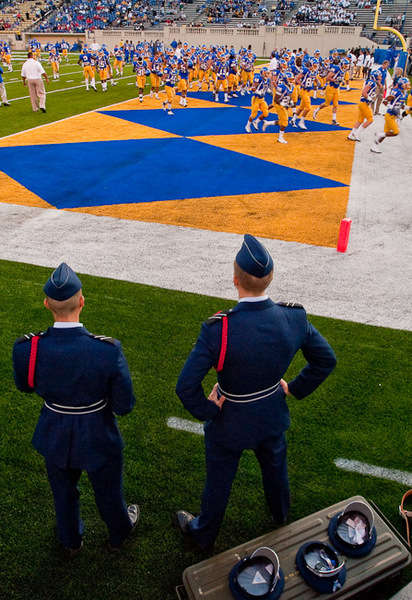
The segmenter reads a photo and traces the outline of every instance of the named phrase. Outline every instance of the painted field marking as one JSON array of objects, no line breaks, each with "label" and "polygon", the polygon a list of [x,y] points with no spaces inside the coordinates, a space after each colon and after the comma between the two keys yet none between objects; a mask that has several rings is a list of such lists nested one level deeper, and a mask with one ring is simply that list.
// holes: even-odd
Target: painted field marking
[{"label": "painted field marking", "polygon": [[[394,469],[390,469],[353,460],[341,458],[337,458],[333,461],[337,467],[350,472],[356,472],[364,475],[368,475],[397,482],[412,488],[412,473],[402,471]],[[171,428],[200,435],[204,435],[203,425],[202,424],[175,417],[169,417],[166,424]]]},{"label": "painted field marking", "polygon": [[[66,87],[67,88],[62,88],[55,90],[46,90],[46,95],[54,93],[63,92],[74,89],[83,88],[86,86],[83,82],[81,85]],[[11,102],[26,99],[30,97],[31,96],[26,96],[22,97],[14,98],[9,98],[9,102]],[[123,77],[117,79],[117,81],[121,79],[127,79],[133,77],[135,77],[135,75],[132,75]],[[101,110],[101,108],[97,108],[94,110]],[[100,84],[100,82],[96,82],[96,84]],[[93,111],[87,111],[90,112],[95,112]],[[121,100],[118,104],[122,102]],[[57,81],[59,80],[54,80]]]},{"label": "painted field marking", "polygon": [[204,435],[203,425],[201,423],[193,422],[188,420],[175,417],[169,417],[167,420],[168,427],[178,430],[194,433],[198,435]]},{"label": "painted field marking", "polygon": [[341,458],[336,458],[334,463],[337,467],[346,471],[355,472],[359,473],[363,475],[368,475],[397,482],[408,487],[412,487],[412,473],[372,465],[358,461]]},{"label": "painted field marking", "polygon": [[[40,128],[54,125],[68,120],[77,117],[82,116],[93,113],[97,111],[106,110],[110,108],[130,101],[130,98],[122,101],[118,101],[106,106],[102,107],[97,107],[93,109],[80,113],[76,114],[54,121],[35,126],[24,130],[19,131],[0,137],[0,141],[14,136],[20,133],[24,133],[29,131],[33,131]],[[149,89],[149,84],[146,84],[145,88]],[[28,96],[24,98],[30,98]]]}]

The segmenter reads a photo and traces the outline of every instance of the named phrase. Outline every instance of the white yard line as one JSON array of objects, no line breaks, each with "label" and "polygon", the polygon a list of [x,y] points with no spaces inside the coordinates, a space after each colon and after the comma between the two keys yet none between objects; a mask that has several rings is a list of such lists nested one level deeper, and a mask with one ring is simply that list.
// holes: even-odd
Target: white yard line
[{"label": "white yard line", "polygon": [[[85,87],[85,83],[81,83],[83,84],[75,86],[70,86],[65,88],[61,88],[56,90],[47,90],[46,95],[54,93],[63,92],[74,89],[83,88]],[[25,96],[23,97],[13,98],[9,98],[9,102],[11,102],[29,98],[31,96]],[[116,78],[116,82],[122,79],[126,79],[131,78],[136,76],[134,75],[129,75],[131,76],[127,76],[120,78]],[[100,108],[96,108],[95,110],[101,110]],[[100,84],[99,80],[96,84]],[[55,121],[56,124],[59,121]],[[92,111],[87,111],[90,112],[94,112]],[[75,116],[79,116],[77,115],[72,115]],[[18,132],[21,133],[23,132]]]},{"label": "white yard line", "polygon": [[167,421],[168,427],[178,430],[194,433],[200,435],[204,435],[203,425],[201,423],[193,422],[188,420],[175,417],[169,417]]},{"label": "white yard line", "polygon": [[391,469],[368,464],[359,461],[342,458],[338,458],[334,460],[334,464],[339,468],[346,471],[358,473],[364,475],[368,475],[379,478],[397,482],[410,488],[412,487],[412,473],[402,471],[395,469]]},{"label": "white yard line", "polygon": [[[73,72],[67,72],[67,73],[61,70],[60,72],[60,76],[69,76],[75,74],[82,74],[82,72],[79,68],[77,71]],[[15,79],[12,79],[6,80],[6,83],[11,83],[21,81],[20,77]],[[3,74],[3,78],[8,72],[7,70],[7,72]]]},{"label": "white yard line", "polygon": [[[338,458],[333,461],[337,467],[346,471],[358,473],[362,475],[368,475],[379,478],[397,482],[408,487],[412,487],[412,473],[402,471],[394,469],[390,469],[369,464],[354,460]],[[200,435],[204,435],[203,424],[175,417],[169,417],[167,420],[167,426],[174,429]]]}]

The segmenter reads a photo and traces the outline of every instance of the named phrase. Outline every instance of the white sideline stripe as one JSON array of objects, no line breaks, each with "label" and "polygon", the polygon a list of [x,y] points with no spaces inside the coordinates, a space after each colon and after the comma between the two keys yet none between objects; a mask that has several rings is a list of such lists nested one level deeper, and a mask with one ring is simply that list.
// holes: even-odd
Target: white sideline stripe
[{"label": "white sideline stripe", "polygon": [[200,435],[204,435],[203,424],[194,422],[188,420],[175,417],[169,417],[167,420],[168,427],[178,430],[194,433]]},{"label": "white sideline stripe", "polygon": [[99,107],[94,109],[73,115],[48,123],[43,124],[30,128],[16,132],[11,134],[7,134],[6,136],[0,137],[0,141],[9,138],[18,134],[36,130],[42,127],[46,127],[60,123],[78,116],[82,116],[101,110],[107,109],[115,106],[129,101],[128,99],[123,101],[119,101],[103,107]]},{"label": "white sideline stripe", "polygon": [[355,472],[365,475],[369,475],[397,482],[408,487],[412,487],[412,473],[407,472],[394,469],[390,469],[369,464],[358,461],[341,458],[338,458],[333,461],[337,467],[346,471]]},{"label": "white sideline stripe", "polygon": [[[67,76],[75,74],[78,74],[83,75],[83,71],[79,69],[73,72],[65,72],[62,70],[60,70],[59,74],[63,76]],[[22,80],[18,78],[14,80],[12,79],[10,79],[6,81],[7,83],[20,81]],[[6,73],[10,73],[8,70],[7,72],[3,74],[3,78]],[[52,72],[50,69],[50,74],[52,74]],[[11,71],[14,73],[16,73],[16,71]]]},{"label": "white sideline stripe", "polygon": [[[74,89],[82,88],[86,87],[84,81],[81,85],[73,86],[68,87],[50,91],[46,90],[46,95],[54,93],[63,92]],[[25,99],[30,98],[30,96],[23,96],[25,97],[11,98],[10,97],[9,102]],[[119,78],[116,78],[116,82],[122,79],[125,79],[135,77],[135,75],[132,75],[123,77]],[[95,110],[101,110],[100,108],[96,108]],[[101,84],[98,80],[97,84]],[[93,111],[87,111],[90,112],[95,112]],[[121,100],[118,104],[122,102]],[[72,116],[76,116],[78,115],[74,115]],[[57,121],[53,122],[56,123]]]}]

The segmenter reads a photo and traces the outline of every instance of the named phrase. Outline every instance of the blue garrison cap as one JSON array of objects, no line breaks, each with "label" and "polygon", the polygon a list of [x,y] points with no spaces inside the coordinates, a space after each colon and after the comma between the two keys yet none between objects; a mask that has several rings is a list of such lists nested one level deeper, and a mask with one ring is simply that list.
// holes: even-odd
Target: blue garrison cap
[{"label": "blue garrison cap", "polygon": [[261,278],[269,274],[273,268],[273,260],[266,248],[253,236],[249,234],[245,234],[243,243],[239,251],[236,256],[236,262],[244,271],[256,277]]},{"label": "blue garrison cap", "polygon": [[259,600],[277,600],[281,595],[284,588],[284,575],[282,570],[279,565],[279,560],[276,554],[271,548],[261,547],[256,550],[250,555],[245,557],[235,564],[229,575],[229,588],[235,600],[248,600],[252,599]]},{"label": "blue garrison cap", "polygon": [[337,591],[342,588],[346,580],[346,567],[344,561],[341,560],[332,546],[318,541],[311,541],[302,545],[299,549],[296,556],[296,565],[298,570],[307,584],[319,593],[332,593]]},{"label": "blue garrison cap", "polygon": [[61,263],[50,276],[43,288],[44,293],[51,298],[58,301],[63,301],[68,299],[78,292],[81,289],[82,285],[80,280],[74,271],[65,263]]}]

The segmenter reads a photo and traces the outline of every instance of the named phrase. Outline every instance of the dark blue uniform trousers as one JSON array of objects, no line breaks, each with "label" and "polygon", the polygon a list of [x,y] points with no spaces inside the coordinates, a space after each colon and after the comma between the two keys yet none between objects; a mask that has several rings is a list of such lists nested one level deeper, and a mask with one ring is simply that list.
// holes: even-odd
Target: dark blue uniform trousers
[{"label": "dark blue uniform trousers", "polygon": [[[232,485],[243,449],[233,450],[209,440],[206,435],[205,439],[206,455],[206,482],[202,497],[201,513],[189,525],[190,531],[197,544],[204,548],[214,543],[224,516]],[[253,449],[261,467],[264,490],[266,499],[275,522],[282,523],[286,520],[290,504],[290,497],[287,467],[287,447],[285,433],[275,436],[271,436],[262,441]]]},{"label": "dark blue uniform trousers", "polygon": [[[122,490],[122,457],[113,458],[100,468],[93,471],[87,471],[88,477],[93,487],[95,499],[99,512],[109,531],[109,541],[112,546],[120,546],[132,528]],[[77,486],[82,470],[70,468],[62,469],[46,459],[46,466],[49,480],[54,498],[58,535],[60,541],[65,548],[78,548],[81,543],[84,526],[80,518],[79,501],[79,492]]]}]

